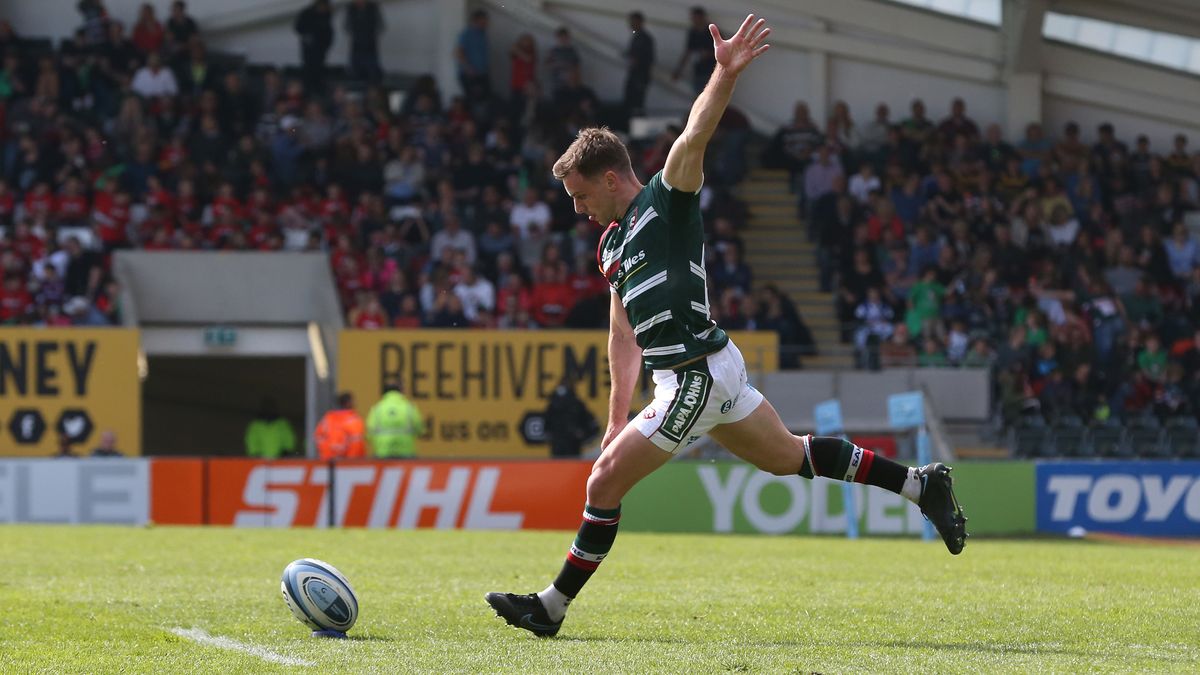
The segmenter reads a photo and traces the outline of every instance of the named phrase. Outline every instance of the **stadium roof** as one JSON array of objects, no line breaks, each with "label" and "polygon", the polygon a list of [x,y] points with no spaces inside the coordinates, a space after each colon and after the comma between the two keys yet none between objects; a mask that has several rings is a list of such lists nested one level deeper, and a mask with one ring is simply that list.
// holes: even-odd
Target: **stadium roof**
[{"label": "stadium roof", "polygon": [[[1192,0],[1159,0],[1155,2],[1140,0],[1048,0],[1047,6],[1055,11],[1046,11],[1042,32],[1046,38],[1168,68],[1200,75],[1200,4]],[[1001,24],[1001,0],[888,0],[895,3],[909,5],[993,26]]]}]

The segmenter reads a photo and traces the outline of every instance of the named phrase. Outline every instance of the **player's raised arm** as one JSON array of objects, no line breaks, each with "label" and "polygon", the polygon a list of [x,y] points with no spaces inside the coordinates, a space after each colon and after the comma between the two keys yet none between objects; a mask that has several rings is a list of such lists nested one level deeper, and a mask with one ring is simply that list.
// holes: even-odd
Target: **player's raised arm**
[{"label": "player's raised arm", "polygon": [[770,32],[763,19],[758,19],[752,13],[729,40],[724,40],[715,24],[709,24],[709,30],[713,37],[716,65],[708,83],[692,106],[686,127],[670,149],[664,170],[664,179],[672,187],[689,193],[700,189],[703,177],[703,158],[705,149],[730,100],[737,77],[755,59],[770,48],[765,41]]}]

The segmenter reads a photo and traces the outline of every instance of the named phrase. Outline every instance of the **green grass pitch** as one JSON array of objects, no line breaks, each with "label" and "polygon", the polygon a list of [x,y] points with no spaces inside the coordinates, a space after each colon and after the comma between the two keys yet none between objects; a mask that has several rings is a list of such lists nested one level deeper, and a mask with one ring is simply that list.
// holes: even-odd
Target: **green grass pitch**
[{"label": "green grass pitch", "polygon": [[[2,526],[0,530],[0,672],[235,672],[288,670],[332,672],[795,672],[974,672],[1200,671],[1200,548],[1087,542],[971,540],[963,556],[951,557],[940,544],[908,540],[625,534],[573,608],[558,639],[544,640],[505,626],[481,599],[490,590],[525,592],[543,588],[559,566],[572,534],[548,532],[499,533],[440,531],[288,530]],[[361,612],[351,640],[314,640],[287,610],[279,594],[279,574],[290,560],[307,556],[325,559],[343,570],[359,593]],[[259,655],[202,644],[170,632],[195,629],[263,651]],[[294,665],[272,663],[263,654],[289,658]]]}]

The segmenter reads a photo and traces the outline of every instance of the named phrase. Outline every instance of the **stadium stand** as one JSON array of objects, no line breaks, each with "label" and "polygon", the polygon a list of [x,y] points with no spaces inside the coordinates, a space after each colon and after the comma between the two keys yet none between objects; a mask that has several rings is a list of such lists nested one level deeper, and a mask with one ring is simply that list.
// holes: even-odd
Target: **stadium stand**
[{"label": "stadium stand", "polygon": [[[443,106],[437,82],[427,76],[407,84],[402,107],[389,107],[386,88],[359,82],[334,67],[317,79],[206,52],[202,36],[191,30],[184,46],[165,38],[150,9],[129,41],[116,17],[102,17],[105,28],[85,28],[54,50],[48,41],[21,39],[4,23],[0,100],[6,153],[0,192],[5,278],[0,320],[7,324],[90,325],[120,322],[109,267],[114,249],[327,251],[349,326],[368,329],[389,326],[486,327],[594,327],[607,294],[591,263],[599,231],[577,217],[548,169],[555,153],[581,125],[610,121],[613,116],[572,69],[551,73],[555,89],[540,97],[532,72],[540,63],[529,39],[521,39],[512,59],[533,61],[502,97],[481,86]],[[712,172],[705,200],[712,229],[713,309],[732,327],[790,330],[801,321],[786,297],[763,288],[760,310],[736,230],[744,220],[727,187],[740,176],[720,168]],[[676,128],[635,146],[634,163],[645,174],[660,169]],[[560,70],[570,43],[559,45],[549,67]],[[723,167],[743,164],[742,158],[718,153],[713,161]],[[721,153],[744,154],[738,145],[727,142]]]},{"label": "stadium stand", "polygon": [[[777,132],[766,159],[792,172],[826,287],[835,290],[842,342],[854,342],[859,367],[877,368],[896,361],[895,336],[915,350],[916,366],[988,367],[995,372],[998,413],[1016,454],[1070,453],[1096,443],[1102,453],[1171,454],[1158,422],[1192,417],[1200,387],[1200,271],[1196,236],[1184,219],[1200,206],[1200,158],[1181,134],[1168,154],[1155,153],[1144,135],[1128,146],[1109,124],[1100,125],[1094,145],[1084,144],[1078,125],[1068,124],[1059,139],[1049,139],[1039,125],[1030,125],[1022,141],[1004,140],[997,125],[980,130],[957,99],[941,121],[927,118],[923,102],[913,100],[909,116],[893,121],[883,103],[871,123],[858,127],[841,104],[822,130],[799,103],[795,120]],[[1052,424],[1066,416],[1100,427],[1084,434],[1070,423],[1046,429],[1021,418],[1033,415]],[[1111,438],[1103,423],[1111,418],[1132,424],[1121,438]]]},{"label": "stadium stand", "polygon": [[[56,47],[0,21],[0,142],[3,148],[0,182],[0,322],[12,325],[99,325],[120,323],[119,290],[109,271],[115,249],[198,251],[326,251],[349,327],[597,327],[607,295],[591,264],[599,231],[574,215],[548,164],[577,128],[601,122],[624,128],[627,114],[583,83],[568,33],[560,36],[549,61],[523,36],[511,51],[513,79],[503,91],[472,81],[468,93],[445,102],[433,77],[368,84],[335,67],[317,76],[208,51],[194,23],[140,16],[127,37],[119,17],[87,16],[83,27]],[[994,375],[997,424],[1018,454],[1178,455],[1198,452],[1194,424],[1200,390],[1200,247],[1185,215],[1200,207],[1200,157],[1181,134],[1167,151],[1104,123],[1090,145],[1075,123],[1056,133],[1031,123],[1022,139],[1005,138],[996,124],[981,129],[958,98],[941,119],[931,117],[923,101],[880,101],[870,122],[858,123],[845,103],[834,105],[828,120],[814,120],[800,101],[793,121],[764,142],[748,140],[749,122],[734,109],[723,122],[704,188],[713,314],[729,328],[773,330],[781,334],[784,367],[798,367],[816,346],[792,292],[764,282],[746,261],[747,239],[773,243],[771,230],[749,225],[755,192],[734,190],[745,182],[747,155],[761,148],[761,165],[785,172],[810,241],[795,251],[811,256],[821,290],[833,293],[839,339],[853,348],[857,367],[920,366],[990,368]],[[668,126],[633,145],[635,165],[643,176],[660,169],[677,127]]]}]

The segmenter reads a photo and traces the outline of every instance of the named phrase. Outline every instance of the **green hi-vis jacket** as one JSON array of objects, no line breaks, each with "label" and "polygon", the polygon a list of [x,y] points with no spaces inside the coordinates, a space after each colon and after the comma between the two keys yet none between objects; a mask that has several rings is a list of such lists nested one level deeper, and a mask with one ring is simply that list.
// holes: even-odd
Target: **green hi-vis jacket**
[{"label": "green hi-vis jacket", "polygon": [[390,390],[370,410],[367,420],[367,439],[373,455],[377,457],[411,457],[415,455],[415,438],[424,432],[424,422],[417,408],[401,393]]}]

